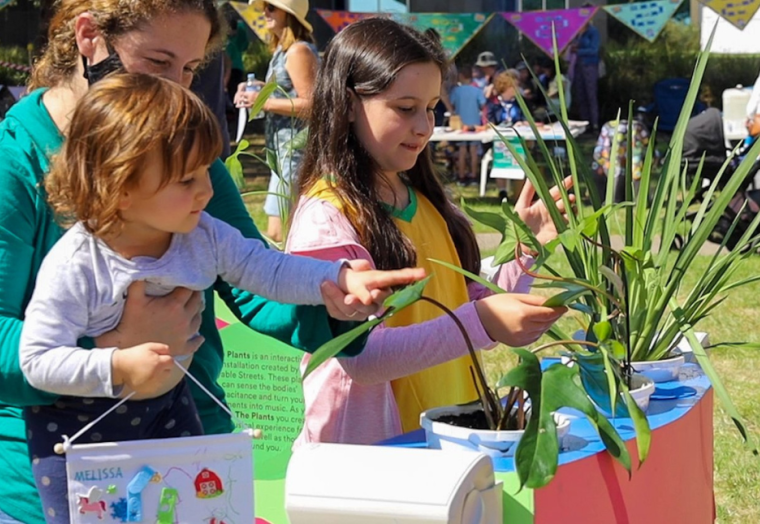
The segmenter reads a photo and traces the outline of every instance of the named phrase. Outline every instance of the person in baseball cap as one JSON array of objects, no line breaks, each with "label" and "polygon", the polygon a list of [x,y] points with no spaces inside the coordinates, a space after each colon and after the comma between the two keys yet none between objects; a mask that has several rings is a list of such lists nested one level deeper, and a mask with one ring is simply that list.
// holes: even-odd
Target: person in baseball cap
[{"label": "person in baseball cap", "polygon": [[490,67],[494,67],[498,66],[498,62],[496,60],[493,52],[488,51],[484,51],[479,54],[475,65],[482,68]]}]

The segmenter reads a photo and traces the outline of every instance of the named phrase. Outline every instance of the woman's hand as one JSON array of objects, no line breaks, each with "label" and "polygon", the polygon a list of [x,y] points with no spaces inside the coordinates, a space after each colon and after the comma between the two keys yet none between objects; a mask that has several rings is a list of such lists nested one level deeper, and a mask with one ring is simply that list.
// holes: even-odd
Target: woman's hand
[{"label": "woman's hand", "polygon": [[[557,237],[558,233],[555,225],[544,202],[540,200],[533,201],[535,194],[535,189],[530,180],[526,180],[523,188],[519,196],[514,209],[523,221],[532,231],[542,246]],[[556,205],[560,213],[566,216],[567,211],[564,203],[562,199],[559,187],[555,186],[550,190],[550,194]],[[563,184],[566,189],[570,189],[573,183],[571,177],[567,177],[563,180]],[[571,203],[575,203],[575,195],[570,194],[569,197]]]},{"label": "woman's hand", "polygon": [[[240,83],[235,94],[234,99],[234,103],[236,107],[241,108],[251,108],[259,94],[259,91],[246,91],[246,83]],[[258,80],[257,83],[258,86]]]},{"label": "woman's hand", "polygon": [[513,347],[524,347],[536,341],[568,310],[564,307],[546,307],[541,305],[546,301],[546,297],[526,294],[493,294],[474,303],[480,320],[491,339]]},{"label": "woman's hand", "polygon": [[161,297],[146,296],[144,281],[137,281],[130,285],[121,321],[115,329],[96,338],[97,347],[108,347],[127,348],[150,342],[164,344],[169,347],[170,356],[179,357],[185,355],[194,355],[205,339],[198,334],[203,308],[201,293],[182,288],[178,288],[168,295]]}]

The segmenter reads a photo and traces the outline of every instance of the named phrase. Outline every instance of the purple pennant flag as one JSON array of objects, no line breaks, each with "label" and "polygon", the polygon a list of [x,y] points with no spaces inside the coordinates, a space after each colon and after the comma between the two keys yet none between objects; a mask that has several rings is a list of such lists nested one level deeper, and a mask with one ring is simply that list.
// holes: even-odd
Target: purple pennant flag
[{"label": "purple pennant flag", "polygon": [[552,25],[556,36],[558,50],[561,54],[567,46],[592,18],[596,11],[596,7],[568,9],[525,12],[502,12],[501,15],[549,56],[553,57]]}]

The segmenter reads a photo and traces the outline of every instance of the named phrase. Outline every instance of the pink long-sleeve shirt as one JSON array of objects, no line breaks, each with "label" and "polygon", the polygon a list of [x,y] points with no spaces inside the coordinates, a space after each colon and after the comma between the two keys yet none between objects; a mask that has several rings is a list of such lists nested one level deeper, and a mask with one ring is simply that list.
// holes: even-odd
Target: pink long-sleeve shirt
[{"label": "pink long-sleeve shirt", "polygon": [[[401,434],[401,425],[390,381],[465,355],[468,351],[457,326],[446,314],[429,321],[411,326],[389,328],[381,325],[372,331],[362,353],[355,357],[331,359],[316,370],[303,382],[305,409],[304,427],[294,446],[309,442],[370,444]],[[295,212],[286,247],[287,252],[326,260],[349,259],[365,259],[374,265],[370,254],[360,243],[358,234],[343,213],[328,201],[312,197],[301,197]],[[474,302],[493,293],[478,283],[470,283],[468,287],[469,301],[454,311],[465,327],[476,349],[492,349],[496,344],[486,333],[475,308]],[[497,275],[497,285],[508,291],[526,293],[532,281],[515,262],[501,267]],[[311,357],[306,354],[302,362],[302,372]],[[534,261],[526,256],[522,263],[529,266]]]}]

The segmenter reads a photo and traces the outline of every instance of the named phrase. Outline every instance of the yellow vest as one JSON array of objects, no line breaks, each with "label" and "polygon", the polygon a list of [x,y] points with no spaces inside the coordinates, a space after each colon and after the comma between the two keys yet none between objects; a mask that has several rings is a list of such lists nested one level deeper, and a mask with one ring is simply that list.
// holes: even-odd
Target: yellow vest
[{"label": "yellow vest", "polygon": [[[390,209],[396,225],[410,240],[417,250],[417,266],[425,268],[427,274],[436,274],[426,286],[424,295],[435,299],[450,309],[454,310],[469,301],[465,278],[458,273],[428,260],[433,259],[445,261],[461,267],[454,243],[443,218],[427,198],[410,188],[410,203],[405,210]],[[419,428],[419,417],[422,412],[431,408],[474,401],[478,397],[470,375],[471,358],[467,355],[393,381],[392,386],[399,411],[403,431],[408,432]],[[418,302],[385,321],[388,327],[401,327],[431,320],[445,313],[429,302]],[[309,196],[326,200],[341,209],[340,203],[324,182],[319,182],[309,192]],[[467,345],[462,337],[461,343],[463,348]]]}]

